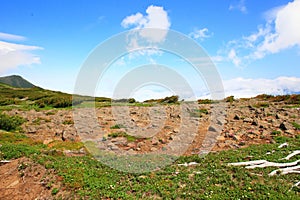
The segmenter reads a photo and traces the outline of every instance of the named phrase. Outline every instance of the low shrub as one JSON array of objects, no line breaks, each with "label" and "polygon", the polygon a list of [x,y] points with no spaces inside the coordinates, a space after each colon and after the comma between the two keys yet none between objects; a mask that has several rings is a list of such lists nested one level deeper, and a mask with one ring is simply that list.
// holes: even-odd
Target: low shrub
[{"label": "low shrub", "polygon": [[229,96],[225,98],[225,101],[228,102],[232,103],[234,100],[234,96]]},{"label": "low shrub", "polygon": [[213,102],[213,100],[207,99],[199,99],[198,102],[198,104],[212,104]]},{"label": "low shrub", "polygon": [[262,108],[260,107],[265,108],[269,107],[269,103],[265,102],[260,102],[254,105],[253,106],[257,108]]},{"label": "low shrub", "polygon": [[19,116],[10,116],[6,114],[0,113],[0,129],[7,131],[13,131],[19,129],[20,125],[22,125],[25,121],[25,119]]},{"label": "low shrub", "polygon": [[107,136],[114,138],[120,137],[124,137],[126,138],[128,142],[132,142],[136,140],[137,138],[128,134],[125,132],[113,132],[115,133],[111,133]]},{"label": "low shrub", "polygon": [[58,108],[62,108],[71,107],[73,105],[77,105],[83,102],[81,101],[83,100],[76,99],[78,100],[72,100],[72,97],[70,96],[59,96],[60,95],[56,96],[50,97],[40,99],[35,102],[35,104],[39,106],[41,108],[43,108],[47,106],[50,107]]},{"label": "low shrub", "polygon": [[16,100],[12,98],[6,98],[4,99],[0,99],[0,106],[3,106],[15,104],[17,103],[17,100]]},{"label": "low shrub", "polygon": [[110,129],[116,129],[125,128],[125,126],[121,124],[117,124],[112,126],[111,125]]},{"label": "low shrub", "polygon": [[172,95],[174,96],[166,97],[163,99],[161,99],[157,102],[162,103],[168,103],[166,104],[174,103],[178,103],[179,96],[178,96]]}]

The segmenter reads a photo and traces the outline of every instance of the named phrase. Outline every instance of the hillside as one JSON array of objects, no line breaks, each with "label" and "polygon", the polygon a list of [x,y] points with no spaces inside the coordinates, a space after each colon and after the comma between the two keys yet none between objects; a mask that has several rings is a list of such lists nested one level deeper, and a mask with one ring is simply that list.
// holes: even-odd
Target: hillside
[{"label": "hillside", "polygon": [[[193,107],[188,107],[192,102],[177,101],[177,96],[167,97],[163,99],[150,100],[143,103],[121,99],[113,102],[108,98],[99,97],[95,98],[78,96],[78,107],[70,108],[73,104],[72,95],[43,89],[38,87],[28,88],[17,88],[0,82],[0,199],[202,199],[299,199],[299,174],[300,138],[300,95],[285,95],[281,96],[261,95],[252,98],[236,99],[231,95],[222,101],[214,101],[207,99],[198,100]],[[241,167],[241,161],[258,161],[274,164],[278,166],[255,169]],[[218,118],[215,127],[210,122],[213,111],[213,106],[225,103],[222,113],[226,113],[224,119]],[[180,150],[187,144],[187,148],[175,162],[169,163],[168,152]],[[270,175],[279,170],[286,169],[279,166],[291,164],[295,172]],[[212,144],[212,150],[206,156],[202,155],[205,144]],[[288,157],[295,152],[289,162],[281,158]],[[93,123],[95,113],[98,124]],[[147,135],[140,135],[143,130],[147,131]],[[217,128],[220,128],[220,134],[216,135]],[[170,164],[160,166],[163,161]],[[154,169],[150,173],[142,170]],[[198,122],[200,127],[193,127]],[[121,156],[120,152],[124,152],[125,157]],[[153,131],[157,131],[155,135],[151,135]],[[135,125],[142,129],[135,129]],[[118,108],[118,114],[114,108]],[[101,163],[94,158],[100,159]],[[117,171],[121,169],[125,172]]]},{"label": "hillside", "polygon": [[23,77],[17,75],[14,75],[10,76],[0,77],[0,83],[3,83],[9,85],[13,87],[22,88],[32,88],[36,86],[34,85],[28,81],[23,78]]},{"label": "hillside", "polygon": [[[22,107],[0,106],[4,110],[0,115],[0,128],[6,131],[0,131],[0,187],[4,188],[0,192],[1,199],[165,199],[299,199],[299,174],[277,174],[270,176],[279,167],[270,167],[263,169],[250,169],[227,164],[243,161],[270,161],[274,164],[280,163],[292,163],[294,168],[299,167],[299,155],[295,155],[289,161],[281,159],[298,150],[300,142],[300,95],[278,96],[261,95],[254,98],[236,100],[228,97],[226,104],[226,118],[219,122],[224,125],[220,134],[216,139],[213,150],[206,156],[199,156],[205,136],[210,141],[209,133],[215,130],[210,128],[209,122],[212,105],[219,102],[199,101],[198,109],[190,110],[190,122],[198,121],[200,126],[187,151],[174,162],[167,166],[148,173],[134,173],[118,172],[119,167],[127,167],[137,170],[147,167],[155,167],[153,161],[137,159],[142,157],[130,157],[130,155],[149,155],[153,152],[158,163],[162,158],[159,153],[166,152],[173,142],[182,141],[178,143],[180,148],[185,138],[190,137],[191,130],[181,135],[180,127],[182,115],[180,107],[184,102],[177,104],[162,104],[160,108],[150,104],[130,104],[128,115],[123,111],[118,121],[113,112],[113,107],[96,104],[96,113],[99,124],[99,129],[94,125],[92,120],[87,120],[93,109],[77,108],[84,113],[79,120],[73,118],[74,112],[69,109],[60,109],[48,107],[40,109],[22,109]],[[134,136],[128,124],[119,120],[126,119],[151,132],[154,128],[159,128],[158,134],[144,138]],[[94,159],[92,153],[104,153],[104,158],[113,165],[107,165]],[[85,143],[81,139],[86,132],[89,137],[94,138],[95,143],[91,141]],[[112,157],[119,151],[128,152],[128,157],[119,157]],[[47,94],[51,95],[51,91],[36,89],[35,94]],[[33,89],[13,89],[19,92],[30,91],[34,93]],[[152,120],[150,113],[157,113],[156,120]],[[118,104],[119,108],[126,108],[127,103]],[[93,149],[91,144],[95,144],[101,151]],[[33,101],[24,99],[21,101],[30,103]],[[159,127],[159,122],[163,122],[163,126]]]}]

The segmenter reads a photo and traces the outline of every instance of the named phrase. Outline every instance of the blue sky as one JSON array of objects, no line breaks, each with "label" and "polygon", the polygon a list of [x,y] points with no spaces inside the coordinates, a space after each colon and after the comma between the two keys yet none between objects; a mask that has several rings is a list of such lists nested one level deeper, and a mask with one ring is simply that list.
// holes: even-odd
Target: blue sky
[{"label": "blue sky", "polygon": [[[300,0],[267,0],[263,1],[253,0],[231,0],[227,1],[213,0],[195,0],[185,1],[173,0],[147,1],[133,0],[129,1],[69,0],[25,0],[2,0],[1,4],[0,21],[0,76],[19,74],[35,84],[48,89],[58,90],[73,93],[77,76],[86,58],[95,47],[116,34],[136,28],[153,27],[177,31],[188,36],[202,47],[212,59],[223,81],[226,96],[249,97],[260,93],[281,94],[287,91],[300,92]],[[109,81],[106,86],[98,88],[97,95],[111,96],[115,85],[126,70],[119,69],[117,64],[129,65],[130,58],[127,56],[117,61],[103,79]],[[171,93],[165,90],[153,89],[147,86],[143,98],[164,96]],[[160,56],[148,56],[142,63],[161,63],[167,65]],[[185,66],[178,64],[179,73],[185,73]],[[198,90],[196,96],[201,97],[207,95],[204,91]],[[131,65],[139,63],[131,61]],[[142,95],[140,91],[135,95]],[[172,66],[177,65],[171,62]]]}]

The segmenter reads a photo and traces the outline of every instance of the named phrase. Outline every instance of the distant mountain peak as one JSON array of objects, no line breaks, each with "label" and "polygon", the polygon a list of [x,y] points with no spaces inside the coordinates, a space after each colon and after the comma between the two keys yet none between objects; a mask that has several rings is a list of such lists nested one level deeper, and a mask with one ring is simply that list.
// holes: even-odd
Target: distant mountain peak
[{"label": "distant mountain peak", "polygon": [[22,88],[32,88],[36,86],[34,85],[22,77],[23,76],[17,75],[12,75],[10,76],[0,77],[0,83],[3,83],[13,87]]}]

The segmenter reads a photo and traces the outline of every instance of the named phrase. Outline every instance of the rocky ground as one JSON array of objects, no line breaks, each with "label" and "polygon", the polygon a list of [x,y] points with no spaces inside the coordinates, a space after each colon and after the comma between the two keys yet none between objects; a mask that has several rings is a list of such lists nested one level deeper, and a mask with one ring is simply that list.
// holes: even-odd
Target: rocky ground
[{"label": "rocky ground", "polygon": [[[89,140],[99,141],[99,143],[105,143],[104,149],[113,151],[119,149],[126,151],[141,153],[160,150],[171,145],[178,145],[183,144],[186,149],[185,155],[196,154],[206,147],[204,143],[208,141],[213,150],[220,150],[245,147],[251,144],[272,143],[272,137],[282,135],[292,137],[300,133],[299,128],[295,127],[294,124],[300,124],[300,110],[297,106],[289,105],[284,102],[268,102],[255,99],[249,100],[237,100],[231,103],[227,103],[220,108],[216,108],[214,104],[200,104],[186,107],[177,105],[168,105],[156,107],[118,107],[117,109],[110,107],[97,108],[95,111],[96,120],[93,120],[93,110],[85,111],[80,110],[81,115],[76,114],[78,111],[68,110],[24,111],[12,110],[7,113],[11,115],[19,115],[27,119],[27,122],[23,124],[22,128],[28,136],[49,145],[55,140],[68,141],[72,141]],[[216,109],[222,109],[220,113],[214,114]],[[77,118],[74,123],[73,117],[74,113]],[[216,119],[223,116],[223,119]]]}]

